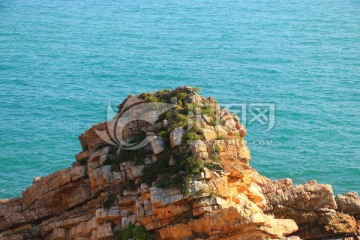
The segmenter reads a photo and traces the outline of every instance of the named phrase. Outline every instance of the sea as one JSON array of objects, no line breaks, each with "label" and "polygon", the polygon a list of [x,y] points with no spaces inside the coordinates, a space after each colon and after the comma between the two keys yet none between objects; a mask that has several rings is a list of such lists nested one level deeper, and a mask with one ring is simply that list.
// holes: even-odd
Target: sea
[{"label": "sea", "polygon": [[300,1],[288,0],[243,0],[157,1],[123,0],[119,1],[71,0],[0,0],[0,199],[20,196],[22,191],[31,185],[34,177],[43,176],[70,166],[75,160],[75,154],[82,150],[77,137],[93,125],[106,120],[108,104],[114,109],[128,95],[187,85],[201,88],[201,95],[215,97],[222,106],[236,112],[248,130],[246,140],[252,153],[251,166],[270,179],[291,178],[295,184],[302,184],[312,179],[332,185],[335,193],[360,191],[360,0],[304,0]]}]

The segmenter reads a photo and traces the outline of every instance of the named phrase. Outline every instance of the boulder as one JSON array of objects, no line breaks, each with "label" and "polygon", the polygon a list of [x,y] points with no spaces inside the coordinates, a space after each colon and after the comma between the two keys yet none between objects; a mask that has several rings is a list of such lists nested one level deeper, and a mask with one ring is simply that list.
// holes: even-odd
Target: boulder
[{"label": "boulder", "polygon": [[151,143],[152,150],[155,155],[157,155],[161,153],[165,150],[165,147],[163,139],[159,137],[156,137],[152,139],[150,143]]},{"label": "boulder", "polygon": [[175,128],[170,134],[170,143],[172,148],[174,148],[181,145],[183,140],[183,135],[184,137],[185,132],[183,128],[184,127],[177,127],[179,128]]}]

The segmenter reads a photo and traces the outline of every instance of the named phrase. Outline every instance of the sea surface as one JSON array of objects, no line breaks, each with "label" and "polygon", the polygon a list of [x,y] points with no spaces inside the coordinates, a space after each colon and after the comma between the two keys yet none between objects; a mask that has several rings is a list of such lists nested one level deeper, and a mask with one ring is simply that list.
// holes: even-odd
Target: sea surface
[{"label": "sea surface", "polygon": [[[186,85],[201,87],[203,95],[216,97],[219,102],[242,110],[240,114],[248,129],[247,141],[252,153],[251,165],[264,175],[274,179],[290,177],[297,183],[304,183],[312,178],[321,183],[331,183],[336,193],[360,191],[360,0],[276,1],[255,0],[194,1],[184,0],[178,1],[148,0],[98,1],[0,0],[0,198],[16,197],[32,183],[32,179],[69,166],[75,160],[74,155],[81,150],[77,137],[94,124],[106,120],[106,110],[109,102],[114,109],[128,94]],[[275,126],[266,132],[271,121],[275,121]]]}]

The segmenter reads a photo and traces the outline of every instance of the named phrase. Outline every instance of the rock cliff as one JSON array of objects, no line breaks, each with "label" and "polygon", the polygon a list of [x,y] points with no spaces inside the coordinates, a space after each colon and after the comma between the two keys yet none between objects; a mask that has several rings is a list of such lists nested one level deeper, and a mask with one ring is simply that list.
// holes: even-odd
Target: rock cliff
[{"label": "rock cliff", "polygon": [[360,229],[360,199],[356,192],[334,197],[331,185],[319,184],[314,180],[302,185],[293,185],[291,179],[271,180],[261,175],[249,165],[250,153],[245,140],[246,130],[235,115],[221,109],[213,98],[204,98],[188,87],[180,87],[171,91],[165,90],[154,93],[145,93],[138,96],[131,95],[118,106],[119,111],[113,119],[93,126],[79,137],[83,150],[78,153],[72,167],[41,177],[34,178],[33,185],[24,191],[19,198],[0,200],[0,240],[47,239],[57,240],[66,239],[82,240],[89,239],[164,239],[327,239],[359,239]]}]

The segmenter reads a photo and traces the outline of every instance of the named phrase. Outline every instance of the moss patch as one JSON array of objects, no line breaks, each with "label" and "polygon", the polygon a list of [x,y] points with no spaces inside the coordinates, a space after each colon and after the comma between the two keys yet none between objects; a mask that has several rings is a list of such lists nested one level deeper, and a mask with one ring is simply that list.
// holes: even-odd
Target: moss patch
[{"label": "moss patch", "polygon": [[208,115],[210,117],[214,117],[215,115],[215,109],[211,106],[205,106],[201,108],[201,114],[204,115]]},{"label": "moss patch", "polygon": [[[199,173],[203,168],[205,164],[203,160],[197,158],[191,153],[187,149],[186,142],[184,145],[172,151],[168,150],[158,157],[160,158],[154,163],[146,166],[143,170],[143,176],[142,181],[150,185],[153,181],[157,185],[155,186],[164,188],[167,187],[171,187],[179,189],[183,194],[188,195],[189,193],[190,182],[194,174]],[[169,167],[169,162],[172,157],[175,165]]]},{"label": "moss patch", "polygon": [[186,132],[184,136],[184,141],[188,142],[197,140],[201,140],[202,138],[202,136],[195,132]]},{"label": "moss patch", "polygon": [[[209,116],[212,121],[216,120],[216,110],[214,106],[214,102],[207,102],[202,100],[197,97],[192,97],[201,89],[197,88],[185,88],[172,91],[167,90],[151,93],[144,93],[138,96],[148,102],[163,102],[170,103],[172,97],[177,97],[178,106],[163,113],[158,118],[157,123],[167,119],[168,123],[166,129],[160,129],[155,133],[164,139],[165,145],[165,151],[159,155],[157,161],[144,167],[142,181],[150,185],[154,182],[157,187],[170,187],[179,189],[185,195],[189,193],[191,180],[194,175],[199,173],[205,167],[205,161],[197,157],[189,150],[189,145],[192,141],[204,139],[202,127],[202,124],[194,120],[194,125],[189,120],[190,116],[194,118],[200,114]],[[136,164],[141,163],[147,154],[145,149],[140,149],[133,151],[121,150],[120,154],[117,158],[117,162],[129,161],[130,160],[135,161]],[[170,134],[174,129],[179,127],[188,129],[185,133],[181,146],[171,150],[170,143]],[[216,149],[211,159],[215,161],[219,161],[219,155],[220,149]],[[198,103],[202,107],[199,107],[195,101],[202,101]],[[170,159],[172,164],[169,166]]]}]

